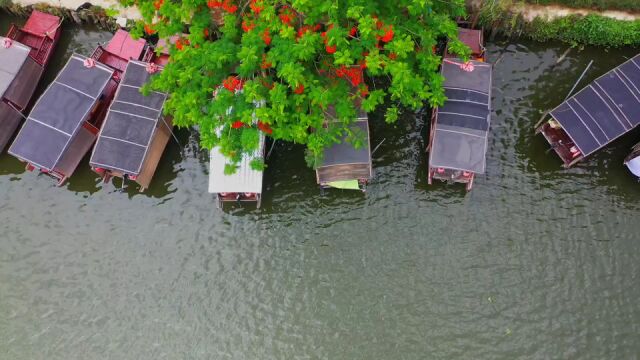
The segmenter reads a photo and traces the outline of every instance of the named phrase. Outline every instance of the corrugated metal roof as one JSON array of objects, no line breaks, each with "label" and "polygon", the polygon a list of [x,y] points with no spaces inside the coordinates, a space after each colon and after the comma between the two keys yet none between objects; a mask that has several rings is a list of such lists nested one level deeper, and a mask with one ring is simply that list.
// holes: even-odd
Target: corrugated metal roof
[{"label": "corrugated metal roof", "polygon": [[209,193],[228,193],[239,192],[262,193],[263,171],[257,171],[252,169],[250,165],[251,160],[255,158],[264,157],[265,138],[261,133],[259,146],[253,156],[245,155],[239,165],[235,173],[231,175],[224,175],[225,164],[229,161],[220,152],[218,147],[213,148],[210,153]]},{"label": "corrugated metal roof", "polygon": [[[13,81],[22,67],[31,49],[28,47],[18,42],[14,41],[9,48],[4,48],[1,44],[0,47],[0,99],[2,97]],[[0,44],[6,41],[4,37],[0,36]]]}]

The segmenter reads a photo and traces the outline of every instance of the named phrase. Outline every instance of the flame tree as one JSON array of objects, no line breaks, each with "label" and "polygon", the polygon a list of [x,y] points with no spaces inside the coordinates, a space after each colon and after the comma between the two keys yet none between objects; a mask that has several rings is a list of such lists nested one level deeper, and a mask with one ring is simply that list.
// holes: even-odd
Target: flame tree
[{"label": "flame tree", "polygon": [[[427,104],[434,106],[442,104],[445,98],[442,87],[443,80],[438,71],[441,58],[434,52],[439,40],[450,38],[449,50],[466,58],[469,50],[456,39],[457,28],[453,18],[464,15],[464,0],[220,0],[122,0],[123,5],[138,7],[144,20],[137,24],[134,33],[139,36],[156,34],[162,38],[182,34],[170,46],[171,61],[151,85],[153,89],[171,93],[165,111],[174,117],[174,123],[181,127],[198,126],[201,136],[201,145],[209,149],[217,145],[229,160],[225,172],[232,173],[243,155],[252,156],[258,146],[260,131],[273,138],[306,145],[309,166],[321,164],[323,149],[346,136],[355,146],[360,146],[363,138],[351,130],[350,124],[355,121],[357,106],[368,112],[386,105],[385,120],[390,123],[396,122],[401,109],[417,109]],[[263,169],[262,158],[252,160],[252,168]]]}]

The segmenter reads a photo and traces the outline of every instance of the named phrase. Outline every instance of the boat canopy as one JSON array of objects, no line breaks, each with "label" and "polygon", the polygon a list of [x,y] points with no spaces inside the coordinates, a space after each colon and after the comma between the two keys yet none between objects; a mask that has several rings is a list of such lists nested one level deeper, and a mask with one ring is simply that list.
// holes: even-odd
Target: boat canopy
[{"label": "boat canopy", "polygon": [[90,160],[90,166],[119,171],[128,174],[137,176],[140,172],[152,140],[162,118],[162,111],[167,95],[163,93],[152,91],[146,96],[141,93],[141,89],[153,76],[146,71],[147,63],[136,61],[129,61],[122,80],[107,114],[106,119],[101,129]]},{"label": "boat canopy", "polygon": [[367,114],[360,110],[358,117],[355,122],[351,125],[352,129],[365,135],[366,139],[363,146],[359,148],[355,148],[347,139],[346,134],[341,140],[341,142],[324,149],[323,164],[316,169],[319,183],[324,184],[331,182],[335,182],[364,179],[370,179],[372,174],[370,144],[368,120]]},{"label": "boat canopy", "polygon": [[488,132],[490,126],[492,70],[491,64],[477,61],[472,61],[465,65],[462,59],[444,59],[442,66],[442,75],[446,78],[443,85],[447,99],[444,105],[436,110],[436,124],[434,130],[429,162],[430,167],[469,171],[475,173],[484,173],[486,165],[486,156]]},{"label": "boat canopy", "polygon": [[254,158],[262,158],[264,155],[265,139],[264,135],[260,132],[259,147],[252,156],[244,155],[235,173],[231,175],[225,175],[224,171],[225,165],[228,161],[226,157],[220,153],[219,147],[214,147],[210,153],[209,193],[262,193],[263,171],[253,170],[250,164]]},{"label": "boat canopy", "polygon": [[24,26],[21,30],[29,33],[36,36],[46,36],[52,39],[55,37],[56,31],[60,24],[60,18],[54,15],[48,14],[35,10],[34,10]]},{"label": "boat canopy", "polygon": [[640,54],[602,76],[550,112],[551,116],[559,123],[581,153],[585,157],[593,153],[640,124]]},{"label": "boat canopy", "polygon": [[126,30],[118,29],[105,48],[106,51],[125,60],[138,60],[146,47],[146,40],[141,38],[136,40],[134,40]]},{"label": "boat canopy", "polygon": [[632,173],[638,177],[640,177],[640,156],[638,156],[626,162],[625,164]]},{"label": "boat canopy", "polygon": [[[31,50],[29,47],[13,40],[11,46],[7,48],[0,46],[0,98],[2,98],[7,90],[15,79],[26,60]],[[0,43],[4,42],[6,38],[0,36]]]},{"label": "boat canopy", "polygon": [[96,63],[94,67],[89,68],[84,66],[85,57],[73,54],[65,66],[36,103],[27,120],[24,124],[10,148],[9,153],[21,159],[29,162],[45,170],[53,171],[69,146],[72,140],[88,117],[114,72],[100,63]]},{"label": "boat canopy", "polygon": [[482,54],[484,49],[483,48],[483,43],[484,43],[482,30],[471,29],[465,28],[458,28],[458,39],[465,44],[470,47],[472,54]]}]

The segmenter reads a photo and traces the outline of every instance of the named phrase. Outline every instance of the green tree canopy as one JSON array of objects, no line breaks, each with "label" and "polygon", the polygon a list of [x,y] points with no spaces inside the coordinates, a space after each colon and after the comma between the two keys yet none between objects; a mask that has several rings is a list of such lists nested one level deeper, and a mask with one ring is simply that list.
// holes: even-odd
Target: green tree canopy
[{"label": "green tree canopy", "polygon": [[[322,161],[323,149],[343,138],[357,139],[348,126],[355,121],[358,106],[369,112],[386,103],[386,122],[396,122],[401,108],[417,109],[427,103],[433,106],[442,104],[445,98],[442,87],[443,80],[438,71],[441,59],[434,51],[440,39],[451,38],[450,51],[467,56],[469,50],[457,40],[457,28],[453,18],[464,15],[464,0],[226,0],[220,1],[208,0],[122,0],[125,6],[138,6],[145,20],[134,29],[134,35],[155,34],[162,38],[183,34],[170,46],[171,61],[152,84],[151,88],[171,93],[165,107],[177,126],[198,126],[202,145],[208,149],[218,145],[229,160],[228,172],[232,171],[244,154],[252,154],[258,146],[260,131],[273,138],[306,145],[309,165],[316,166]],[[253,166],[262,167],[261,159],[254,159]]]}]

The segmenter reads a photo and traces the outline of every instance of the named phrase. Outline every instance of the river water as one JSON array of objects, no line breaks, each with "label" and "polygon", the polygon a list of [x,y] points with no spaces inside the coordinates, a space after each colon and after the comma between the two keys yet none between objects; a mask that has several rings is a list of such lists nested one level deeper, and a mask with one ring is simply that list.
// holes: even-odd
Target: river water
[{"label": "river water", "polygon": [[[640,357],[640,251],[638,218],[640,186],[622,166],[622,160],[640,135],[633,132],[573,170],[562,169],[559,160],[531,130],[543,111],[560,103],[590,59],[596,60],[583,85],[635,54],[636,50],[574,49],[556,66],[567,45],[498,40],[488,43],[489,62],[495,62],[492,129],[486,175],[480,177],[469,194],[460,186],[426,185],[425,120],[408,112],[396,125],[386,125],[380,115],[372,114],[372,145],[385,141],[374,155],[375,178],[366,195],[345,191],[319,192],[313,172],[305,166],[302,147],[277,144],[265,174],[263,208],[217,209],[207,190],[207,153],[198,149],[196,134],[184,129],[177,132],[181,145],[170,143],[150,190],[145,193],[101,184],[85,162],[67,184],[59,189],[49,177],[23,171],[23,165],[4,153],[0,158],[0,359],[346,359],[507,358],[628,359]],[[93,29],[67,26],[46,81],[50,81],[72,51],[88,55],[97,42],[109,40],[110,34]],[[0,13],[0,29],[3,34],[12,19]]]}]

